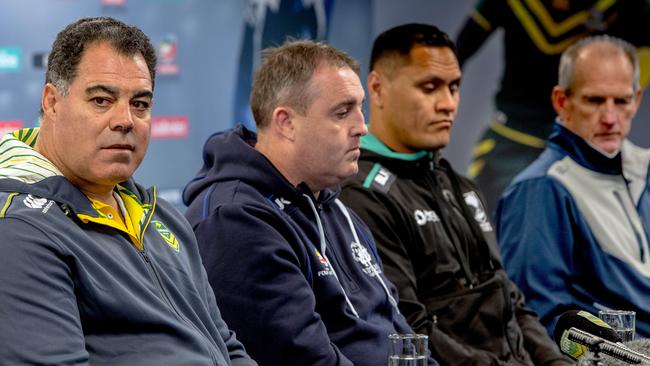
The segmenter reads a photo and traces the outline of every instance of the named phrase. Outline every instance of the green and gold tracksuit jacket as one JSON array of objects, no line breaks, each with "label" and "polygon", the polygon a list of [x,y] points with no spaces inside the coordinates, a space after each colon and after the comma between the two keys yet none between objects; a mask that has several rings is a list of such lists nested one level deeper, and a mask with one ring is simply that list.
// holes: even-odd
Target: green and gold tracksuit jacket
[{"label": "green and gold tracksuit jacket", "polygon": [[193,233],[183,216],[167,203],[156,199],[155,189],[146,190],[129,179],[115,189],[135,222],[133,235],[116,229],[108,218],[94,208],[88,198],[68,181],[51,163],[32,148],[38,136],[38,129],[25,129],[4,136],[0,141],[0,295],[0,358],[3,364],[102,365],[255,365],[222,320],[202,265]]}]

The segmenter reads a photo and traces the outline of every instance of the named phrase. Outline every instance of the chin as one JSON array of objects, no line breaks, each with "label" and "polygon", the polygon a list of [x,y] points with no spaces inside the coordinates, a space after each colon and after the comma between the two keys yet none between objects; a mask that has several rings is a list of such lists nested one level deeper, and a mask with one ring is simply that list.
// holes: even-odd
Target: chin
[{"label": "chin", "polygon": [[605,142],[601,142],[595,145],[599,148],[599,149],[608,154],[612,154],[618,152],[620,149],[622,145],[622,141],[607,141]]}]

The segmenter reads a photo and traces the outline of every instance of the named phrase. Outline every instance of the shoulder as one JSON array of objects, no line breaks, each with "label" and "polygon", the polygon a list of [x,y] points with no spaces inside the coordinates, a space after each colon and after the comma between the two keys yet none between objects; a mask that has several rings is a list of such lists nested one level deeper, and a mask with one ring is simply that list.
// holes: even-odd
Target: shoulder
[{"label": "shoulder", "polygon": [[11,192],[0,192],[0,219],[14,218],[18,218],[28,222],[33,222],[37,224],[43,223],[54,224],[52,220],[55,216],[66,215],[54,200],[30,194]]},{"label": "shoulder", "polygon": [[343,189],[353,188],[373,191],[387,194],[396,182],[398,178],[396,174],[380,163],[366,160],[364,160],[359,162],[359,171],[357,175],[347,180],[343,183]]}]

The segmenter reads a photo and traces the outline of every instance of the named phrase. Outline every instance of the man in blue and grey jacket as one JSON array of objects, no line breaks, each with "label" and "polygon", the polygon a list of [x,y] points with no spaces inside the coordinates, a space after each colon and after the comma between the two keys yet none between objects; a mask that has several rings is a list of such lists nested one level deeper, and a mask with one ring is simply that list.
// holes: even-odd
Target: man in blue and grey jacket
[{"label": "man in blue and grey jacket", "polygon": [[0,329],[0,363],[7,365],[187,365],[256,366],[222,320],[200,259],[195,237],[185,218],[167,203],[158,199],[154,188],[146,189],[134,182],[131,176],[142,161],[149,141],[156,59],[154,47],[142,31],[111,18],[84,18],[68,26],[57,36],[50,54],[41,103],[41,127],[21,130],[4,136],[0,141]]},{"label": "man in blue and grey jacket", "polygon": [[635,310],[637,314],[637,333],[644,337],[650,336],[650,263],[648,251],[648,227],[650,215],[650,198],[647,185],[650,151],[638,147],[626,140],[632,120],[640,104],[642,93],[639,84],[639,64],[634,48],[622,40],[605,36],[596,36],[582,40],[566,50],[561,57],[559,72],[559,85],[552,90],[552,101],[558,116],[548,146],[539,158],[518,176],[502,197],[497,211],[498,235],[507,272],[525,294],[529,305],[538,312],[544,324],[552,334],[558,316],[569,309],[583,309],[593,313],[605,308]]},{"label": "man in blue and grey jacket", "polygon": [[357,172],[361,136],[367,133],[361,108],[365,95],[358,76],[358,63],[344,53],[328,45],[309,41],[296,41],[268,50],[254,81],[251,102],[258,134],[241,127],[208,138],[204,151],[204,165],[196,178],[186,187],[184,198],[189,207],[187,214],[199,241],[201,254],[224,317],[250,353],[261,365],[360,366],[385,365],[388,361],[390,333],[413,333],[397,307],[395,287],[385,278],[371,235],[359,218],[338,200],[338,183]]}]

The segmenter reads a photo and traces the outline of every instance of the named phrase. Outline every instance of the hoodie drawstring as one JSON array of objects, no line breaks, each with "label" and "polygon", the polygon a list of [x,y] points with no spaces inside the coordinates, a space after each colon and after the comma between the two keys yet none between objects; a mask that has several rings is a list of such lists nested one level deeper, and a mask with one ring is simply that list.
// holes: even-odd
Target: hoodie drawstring
[{"label": "hoodie drawstring", "polygon": [[[308,195],[304,194],[303,195],[307,200],[315,216],[318,228],[319,234],[320,246],[321,254],[327,262],[331,264],[331,263],[326,254],[326,243],[325,239],[324,230],[321,222],[320,217],[312,200]],[[357,312],[346,293],[336,272],[332,265],[332,272],[338,283],[344,296],[346,301],[354,315],[358,318],[360,318]]]},{"label": "hoodie drawstring", "polygon": [[[397,302],[390,292],[382,277],[373,264],[371,262],[369,257],[367,263],[361,263],[368,268],[370,268],[373,274],[379,281],[388,297],[389,301],[394,307],[399,314],[399,311]],[[346,218],[354,239],[356,243],[360,245],[360,241],[351,218],[347,209],[343,203],[338,199],[336,199],[335,202]]]}]

